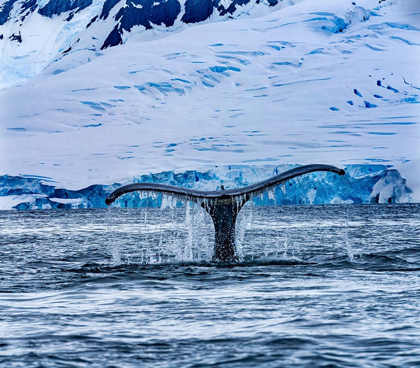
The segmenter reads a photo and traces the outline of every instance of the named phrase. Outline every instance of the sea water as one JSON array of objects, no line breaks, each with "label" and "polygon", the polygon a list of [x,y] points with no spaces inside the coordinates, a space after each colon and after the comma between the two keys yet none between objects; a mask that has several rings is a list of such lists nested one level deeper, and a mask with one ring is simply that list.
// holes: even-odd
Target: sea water
[{"label": "sea water", "polygon": [[280,367],[285,366],[318,367],[411,367],[420,365],[420,205],[415,205],[320,206],[244,207],[237,222],[237,243],[240,263],[211,263],[214,235],[210,217],[197,206],[144,209],[15,211],[0,211],[0,367]]}]

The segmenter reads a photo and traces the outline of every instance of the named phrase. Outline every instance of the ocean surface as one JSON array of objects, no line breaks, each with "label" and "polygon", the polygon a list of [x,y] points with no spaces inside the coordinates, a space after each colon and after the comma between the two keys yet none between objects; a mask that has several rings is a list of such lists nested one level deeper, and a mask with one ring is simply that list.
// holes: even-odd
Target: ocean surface
[{"label": "ocean surface", "polygon": [[0,367],[338,367],[420,367],[420,205],[407,205],[347,205],[262,207],[250,206],[244,209],[237,225],[239,262],[234,264],[220,264],[212,262],[213,233],[211,219],[198,208],[80,210],[0,211]]}]

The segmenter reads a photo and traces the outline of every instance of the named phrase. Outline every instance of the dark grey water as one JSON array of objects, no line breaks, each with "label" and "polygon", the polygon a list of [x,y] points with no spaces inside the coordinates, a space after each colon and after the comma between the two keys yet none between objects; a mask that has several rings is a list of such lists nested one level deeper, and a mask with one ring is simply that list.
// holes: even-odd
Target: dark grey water
[{"label": "dark grey water", "polygon": [[[163,210],[93,210],[14,212],[0,212],[0,366],[5,367],[273,367],[291,366],[312,367],[420,367],[420,205],[379,206],[298,206],[247,208],[238,227],[241,262],[237,264],[211,264],[212,233],[207,218],[197,211],[181,209]],[[108,233],[108,222],[111,217],[113,223]]]}]

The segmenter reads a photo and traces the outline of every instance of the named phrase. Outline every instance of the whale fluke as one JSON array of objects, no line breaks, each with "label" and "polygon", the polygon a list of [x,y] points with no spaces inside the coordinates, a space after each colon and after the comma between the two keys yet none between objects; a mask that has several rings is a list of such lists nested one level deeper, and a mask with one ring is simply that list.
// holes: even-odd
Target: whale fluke
[{"label": "whale fluke", "polygon": [[308,173],[320,171],[327,171],[336,173],[339,175],[345,175],[344,170],[328,165],[315,164],[298,167],[254,184],[241,188],[216,191],[204,191],[161,184],[151,183],[136,183],[123,186],[115,190],[107,197],[105,201],[107,205],[111,204],[119,197],[124,194],[135,191],[149,191],[175,195],[183,197],[190,201],[200,203],[203,207],[211,216],[215,227],[215,248],[213,260],[218,261],[234,261],[238,260],[235,244],[235,224],[238,213],[246,202],[254,197],[259,195],[266,190],[274,187],[288,180]]}]

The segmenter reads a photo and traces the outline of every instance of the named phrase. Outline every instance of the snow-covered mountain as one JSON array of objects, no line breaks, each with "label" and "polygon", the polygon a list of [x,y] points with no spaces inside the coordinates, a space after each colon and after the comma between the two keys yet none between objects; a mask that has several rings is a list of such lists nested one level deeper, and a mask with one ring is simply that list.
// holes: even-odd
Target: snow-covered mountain
[{"label": "snow-covered mountain", "polygon": [[[1,7],[0,14],[2,54],[0,60],[3,85],[26,79],[0,90],[0,150],[0,174],[38,176],[53,181],[56,187],[79,189],[94,184],[123,183],[147,173],[197,171],[204,172],[217,166],[240,165],[250,168],[271,164],[299,164],[324,163],[338,166],[357,165],[364,170],[379,163],[400,172],[414,192],[410,199],[420,200],[419,166],[420,16],[420,4],[415,0],[387,0],[335,1],[319,0],[291,1],[278,3],[261,1],[188,1],[183,2],[115,1],[96,2],[80,1],[25,2],[8,0]],[[371,195],[379,188],[397,188],[401,176],[384,174],[384,185],[370,184]],[[216,22],[232,18],[230,22]]]},{"label": "snow-covered mountain", "polygon": [[94,56],[101,50],[124,43],[135,35],[141,35],[141,40],[154,39],[184,29],[189,25],[199,23],[220,21],[245,17],[258,16],[294,3],[290,0],[217,0],[211,1],[199,0],[50,0],[5,0],[0,8],[0,42],[1,46],[0,63],[0,88],[31,77],[39,73],[53,60],[69,53],[80,50],[92,51]]}]

